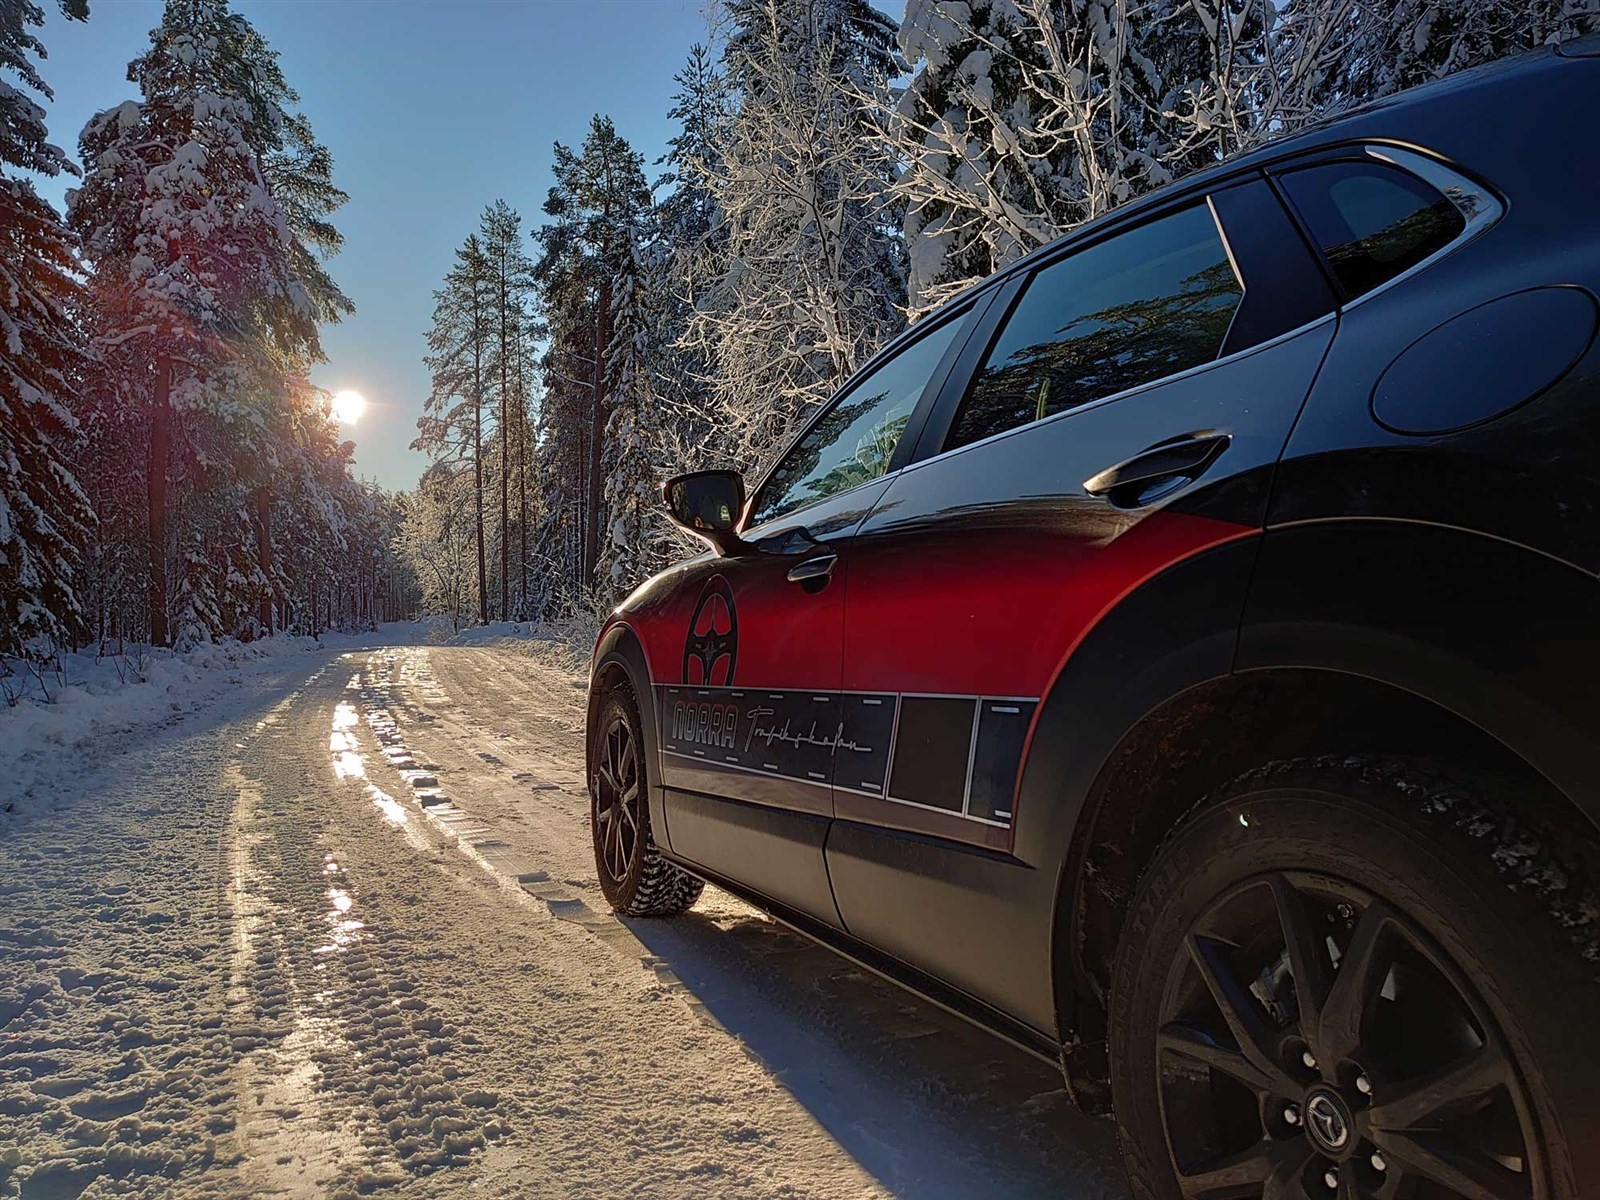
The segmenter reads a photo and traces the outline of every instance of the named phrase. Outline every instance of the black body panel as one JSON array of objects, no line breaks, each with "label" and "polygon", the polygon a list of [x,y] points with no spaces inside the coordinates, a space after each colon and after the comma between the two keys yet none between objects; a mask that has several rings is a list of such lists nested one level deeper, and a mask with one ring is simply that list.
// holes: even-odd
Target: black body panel
[{"label": "black body panel", "polygon": [[1274,530],[1266,534],[1239,644],[1237,668],[1312,667],[1360,675],[1421,695],[1478,726],[1534,767],[1600,825],[1600,789],[1594,763],[1600,743],[1600,582],[1549,557],[1478,533],[1390,520],[1334,520]]}]

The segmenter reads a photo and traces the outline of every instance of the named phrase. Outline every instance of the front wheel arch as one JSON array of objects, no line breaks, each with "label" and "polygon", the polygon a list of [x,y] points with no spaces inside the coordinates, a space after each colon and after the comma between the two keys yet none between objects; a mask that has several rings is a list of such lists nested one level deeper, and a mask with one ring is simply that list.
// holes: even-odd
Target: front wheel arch
[{"label": "front wheel arch", "polygon": [[671,849],[670,832],[661,783],[657,705],[653,686],[642,644],[631,627],[619,620],[604,630],[598,641],[593,655],[586,715],[585,751],[585,780],[592,776],[595,765],[592,759],[595,729],[607,692],[619,682],[626,682],[632,689],[637,700],[650,769],[648,802],[651,822],[665,848]]}]

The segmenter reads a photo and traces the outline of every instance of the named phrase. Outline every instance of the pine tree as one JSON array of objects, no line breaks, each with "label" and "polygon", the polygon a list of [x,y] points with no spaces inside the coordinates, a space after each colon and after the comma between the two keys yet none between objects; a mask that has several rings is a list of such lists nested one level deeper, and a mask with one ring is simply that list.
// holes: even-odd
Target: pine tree
[{"label": "pine tree", "polygon": [[864,0],[728,0],[723,10],[730,29],[724,65],[741,98],[722,149],[722,170],[707,180],[727,225],[717,290],[696,309],[688,338],[713,362],[715,403],[733,453],[750,463],[776,448],[801,414],[824,397],[902,324],[904,267],[893,181],[896,163],[884,141],[879,98],[887,94],[888,79],[903,68],[894,46],[895,25]]},{"label": "pine tree", "polygon": [[[304,289],[318,323],[335,323],[354,312],[354,306],[330,275],[324,263],[339,252],[343,238],[329,218],[349,197],[332,182],[332,153],[317,141],[308,118],[290,108],[300,100],[283,75],[277,55],[251,26],[241,26],[239,55],[253,66],[269,104],[261,110],[271,114],[274,106],[282,119],[263,121],[254,138],[262,147],[261,166],[266,185],[281,213],[289,234],[289,267],[292,277]],[[280,466],[275,452],[248,458],[252,471],[250,503],[257,551],[257,572],[264,578],[274,578],[275,533],[272,479]],[[302,347],[281,347],[282,397],[317,411],[323,403],[302,377],[313,362],[322,360],[320,345],[314,342]],[[274,594],[281,594],[281,585],[274,585],[261,593],[258,623],[261,633],[273,632]],[[289,425],[308,414],[281,408],[273,410],[279,422],[273,443],[290,441]]]},{"label": "pine tree", "polygon": [[484,212],[479,230],[492,307],[493,377],[498,404],[499,466],[500,618],[508,620],[511,614],[510,593],[511,567],[510,485],[521,424],[518,414],[521,336],[527,317],[528,296],[533,285],[533,264],[524,247],[520,215],[499,199]]},{"label": "pine tree", "polygon": [[655,223],[664,244],[671,248],[675,262],[693,291],[693,265],[721,234],[722,216],[710,181],[722,173],[721,147],[727,138],[731,102],[726,85],[705,45],[694,44],[685,67],[673,77],[678,89],[672,96],[667,118],[677,123],[678,132],[668,140],[668,150],[659,161],[668,169],[657,182],[657,189],[669,189],[655,209]]},{"label": "pine tree", "polygon": [[683,70],[674,77],[677,86],[668,115],[678,127],[659,163],[667,168],[655,187],[664,194],[651,213],[652,240],[636,248],[642,269],[653,282],[640,301],[652,329],[654,355],[651,376],[661,434],[683,446],[688,464],[707,461],[720,450],[711,408],[713,363],[705,347],[690,335],[695,311],[714,302],[720,287],[720,268],[725,259],[728,228],[711,182],[724,172],[720,149],[727,141],[732,102],[727,85],[707,48],[696,43]]},{"label": "pine tree", "polygon": [[1027,70],[1043,68],[1042,40],[1011,0],[982,0],[958,7],[943,0],[910,0],[899,34],[899,45],[908,62],[921,65],[897,102],[890,136],[906,164],[897,187],[906,200],[905,233],[909,261],[908,299],[913,318],[1056,236],[1074,218],[1063,154],[1039,153],[1039,97],[1028,85]]},{"label": "pine tree", "polygon": [[516,620],[530,620],[531,606],[529,583],[530,555],[529,537],[533,511],[530,505],[530,475],[535,465],[536,449],[534,443],[535,399],[531,387],[537,371],[535,348],[545,335],[544,326],[530,313],[524,313],[516,333],[515,346],[515,436],[518,490],[519,581]]},{"label": "pine tree", "polygon": [[552,293],[547,287],[541,291],[549,328],[546,350],[538,362],[542,383],[542,398],[536,418],[536,476],[539,482],[538,515],[532,558],[543,581],[535,607],[548,616],[555,598],[552,585],[577,585],[585,578],[588,482],[594,367],[595,304],[581,295],[568,294],[560,305],[549,307]]},{"label": "pine tree", "polygon": [[604,464],[605,540],[596,583],[614,602],[663,565],[660,488],[655,462],[661,445],[659,401],[654,388],[654,364],[661,342],[652,326],[648,298],[658,287],[651,279],[640,245],[640,230],[628,230],[627,251],[611,289],[615,301],[613,334],[607,355],[607,368],[611,381],[611,410],[605,431]]},{"label": "pine tree", "polygon": [[[551,447],[569,454],[579,449],[582,489],[575,506],[559,495],[548,507],[557,512],[570,507],[581,513],[577,578],[586,585],[594,579],[601,553],[601,516],[604,505],[603,445],[610,406],[606,350],[611,345],[615,316],[613,284],[628,252],[630,232],[651,205],[641,157],[618,135],[610,118],[596,115],[578,152],[556,143],[553,172],[556,179],[543,208],[549,220],[536,235],[542,251],[535,269],[542,307],[551,328],[551,349],[546,358],[546,419],[563,423],[556,435],[565,445]],[[544,471],[540,475],[562,487],[566,476]]]},{"label": "pine tree", "polygon": [[[318,358],[317,302],[293,265],[295,237],[264,173],[263,158],[283,146],[285,86],[257,33],[222,0],[170,0],[147,53],[130,65],[129,80],[139,83],[143,98],[93,117],[80,140],[87,171],[83,188],[71,198],[71,219],[95,268],[97,339],[146,411],[150,637],[159,644],[170,643],[168,556],[179,554],[186,629],[229,632],[216,623],[237,598],[238,582],[230,561],[203,572],[195,557],[248,524],[248,490],[237,481],[238,470],[270,460],[268,438],[285,425],[286,374]],[[185,509],[211,529],[183,529],[176,543],[168,526],[168,487],[174,471],[187,487],[217,491]]]},{"label": "pine tree", "polygon": [[455,264],[435,298],[433,324],[428,335],[429,356],[424,360],[431,374],[431,390],[418,423],[419,435],[412,445],[439,460],[472,464],[478,617],[479,623],[488,623],[488,588],[484,522],[485,413],[491,406],[487,386],[492,320],[491,269],[478,234],[473,235],[457,250]]},{"label": "pine tree", "polygon": [[[30,181],[13,177],[15,169],[53,175],[72,168],[61,150],[47,141],[43,110],[0,74],[0,656],[49,651],[49,645],[75,635],[83,616],[72,575],[93,519],[89,502],[70,466],[78,427],[68,408],[84,368],[83,346],[74,311],[82,301],[75,277],[75,241],[52,206],[40,199]],[[0,68],[43,97],[52,95],[28,56],[44,57],[44,48],[31,29],[43,23],[44,12],[29,0],[9,0],[0,6]],[[62,6],[68,17],[84,18],[88,13],[82,2]]]}]

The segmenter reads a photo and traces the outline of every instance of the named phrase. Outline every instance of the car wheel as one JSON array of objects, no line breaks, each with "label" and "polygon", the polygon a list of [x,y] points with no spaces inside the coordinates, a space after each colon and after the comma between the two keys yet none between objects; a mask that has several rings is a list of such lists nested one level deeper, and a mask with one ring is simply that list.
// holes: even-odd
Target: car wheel
[{"label": "car wheel", "polygon": [[704,883],[663,858],[652,840],[649,815],[647,765],[637,701],[630,685],[619,683],[607,692],[590,748],[591,821],[596,865],[602,892],[613,910],[628,916],[667,916],[680,914],[690,908],[700,896]]},{"label": "car wheel", "polygon": [[1600,1195],[1600,1042],[1592,1015],[1600,1010],[1595,951],[1600,910],[1572,838],[1546,838],[1511,805],[1409,761],[1345,758],[1276,764],[1231,784],[1184,822],[1162,846],[1134,896],[1113,972],[1110,1027],[1112,1087],[1119,1130],[1135,1194],[1148,1200],[1288,1200],[1573,1200]]}]

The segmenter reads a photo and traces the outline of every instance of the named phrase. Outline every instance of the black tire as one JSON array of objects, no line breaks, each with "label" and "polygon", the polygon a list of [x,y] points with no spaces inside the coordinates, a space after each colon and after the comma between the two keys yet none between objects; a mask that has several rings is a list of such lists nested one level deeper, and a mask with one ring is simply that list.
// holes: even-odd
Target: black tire
[{"label": "black tire", "polygon": [[1111,1075],[1116,1118],[1134,1193],[1143,1200],[1207,1200],[1240,1197],[1401,1200],[1500,1195],[1526,1200],[1579,1200],[1600,1196],[1600,958],[1600,908],[1583,862],[1594,859],[1572,836],[1550,837],[1509,802],[1414,762],[1372,758],[1329,758],[1274,764],[1235,781],[1198,808],[1165,842],[1136,890],[1114,965],[1110,1012]]},{"label": "black tire", "polygon": [[602,892],[612,909],[622,915],[641,917],[676,916],[688,910],[700,896],[704,883],[662,857],[652,838],[648,801],[648,771],[642,722],[633,689],[624,681],[613,685],[605,695],[589,748],[591,816],[596,865]]}]

